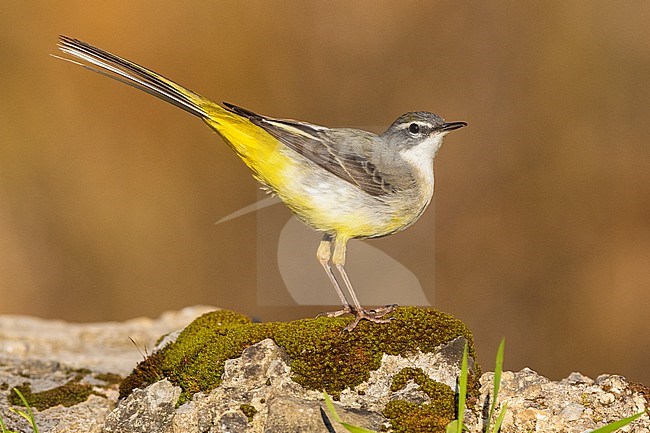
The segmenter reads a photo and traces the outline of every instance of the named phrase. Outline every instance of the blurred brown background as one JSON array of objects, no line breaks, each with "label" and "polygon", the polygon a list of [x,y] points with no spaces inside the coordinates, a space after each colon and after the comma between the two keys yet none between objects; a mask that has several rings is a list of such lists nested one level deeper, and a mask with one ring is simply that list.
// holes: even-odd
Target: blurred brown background
[{"label": "blurred brown background", "polygon": [[[391,238],[367,242],[414,270],[430,294],[435,279],[435,306],[464,320],[473,329],[483,365],[489,370],[500,338],[507,337],[506,369],[530,367],[556,380],[575,370],[594,376],[604,372],[622,374],[635,381],[650,383],[650,169],[650,2],[301,2],[32,2],[4,0],[0,5],[0,89],[0,314],[25,314],[76,321],[120,320],[200,303],[235,309],[263,320],[285,320],[314,315],[324,307],[263,306],[256,292],[265,289],[257,268],[274,269],[275,255],[260,247],[260,220],[280,218],[262,226],[261,237],[277,237],[290,213],[278,206],[215,225],[217,220],[259,199],[256,183],[231,151],[199,120],[150,96],[52,58],[59,32],[77,37],[146,65],[218,101],[229,101],[268,115],[302,119],[331,126],[358,126],[381,132],[401,113],[414,110],[435,111],[449,120],[465,120],[471,126],[450,135],[436,161],[436,205],[411,230]],[[435,264],[435,278],[423,275]],[[331,290],[323,274],[323,290]]]}]

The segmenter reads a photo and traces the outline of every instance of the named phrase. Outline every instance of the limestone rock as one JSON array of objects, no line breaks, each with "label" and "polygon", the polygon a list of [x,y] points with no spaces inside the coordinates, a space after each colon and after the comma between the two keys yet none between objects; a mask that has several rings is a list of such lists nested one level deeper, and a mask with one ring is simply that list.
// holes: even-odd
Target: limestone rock
[{"label": "limestone rock", "polygon": [[59,362],[30,359],[18,361],[14,358],[0,356],[0,383],[2,391],[0,395],[0,415],[9,429],[26,432],[32,430],[26,420],[9,410],[9,406],[20,407],[17,395],[11,391],[15,387],[19,388],[23,394],[31,400],[36,421],[41,432],[100,432],[105,416],[114,408],[118,396],[117,385],[118,376],[112,376],[80,369],[72,369]]},{"label": "limestone rock", "polygon": [[[344,432],[341,426],[329,418],[320,392],[306,389],[292,380],[290,362],[285,352],[269,338],[244,350],[241,357],[226,361],[222,383],[210,393],[196,393],[192,400],[180,406],[166,428],[154,431],[174,433],[223,432],[244,433],[267,432]],[[560,382],[549,381],[528,368],[518,372],[503,372],[499,403],[509,404],[501,433],[543,432],[548,433],[583,433],[622,418],[648,409],[647,389],[628,383],[620,376],[602,375],[594,381],[576,372]],[[409,408],[418,417],[418,408],[431,403],[431,399],[414,380],[408,380],[406,387],[396,390],[392,384],[404,369],[417,367],[430,379],[442,383],[457,375],[457,349],[463,345],[460,338],[430,354],[418,353],[407,357],[384,355],[379,369],[372,372],[368,380],[340,393],[340,400],[335,405],[340,416],[348,423],[377,431],[390,430],[391,424],[385,409],[392,400],[414,403]],[[473,433],[484,432],[482,413],[489,403],[493,374],[487,373],[481,377],[481,393],[474,406],[466,415],[466,423]],[[650,433],[650,418],[647,414],[621,432]],[[111,415],[115,420],[122,419],[126,426],[132,413],[124,402]],[[425,423],[408,431],[421,433],[434,431]],[[144,392],[149,394],[155,385],[151,385]],[[122,432],[141,432],[135,429]],[[445,358],[445,353],[454,355]]]},{"label": "limestone rock", "polygon": [[175,406],[181,392],[180,388],[172,385],[168,380],[164,379],[143,390],[136,390],[120,404],[121,410],[113,412],[107,417],[102,431],[106,433],[125,433],[129,432],[150,433],[163,433],[169,431],[169,426],[175,414]]},{"label": "limestone rock", "polygon": [[[603,375],[594,380],[575,372],[565,379],[558,382],[551,381],[529,369],[524,369],[518,372],[503,372],[499,394],[499,402],[508,404],[505,419],[501,429],[502,433],[528,432],[563,433],[578,433],[587,432],[611,422],[648,410],[649,404],[650,390],[644,388],[647,393],[644,398],[643,387],[628,383],[622,376]],[[646,433],[650,432],[650,420],[647,414],[621,430],[625,432]],[[493,388],[493,373],[486,373],[481,379],[481,402],[484,406]],[[473,431],[483,431],[476,425]]]},{"label": "limestone rock", "polygon": [[142,356],[134,345],[131,338],[143,349],[153,347],[159,337],[183,327],[200,315],[215,308],[199,306],[162,314],[158,319],[140,318],[122,322],[80,324],[12,315],[0,316],[0,415],[8,429],[31,433],[31,428],[26,420],[8,409],[12,407],[20,407],[18,397],[11,391],[16,386],[32,401],[37,402],[34,408],[35,418],[40,431],[46,433],[100,432],[106,417],[114,408],[118,398],[118,386],[124,375],[131,371]]},{"label": "limestone rock", "polygon": [[[432,433],[444,432],[444,426],[455,417],[454,391],[465,343],[473,357],[472,335],[464,324],[451,316],[432,309],[410,307],[395,309],[388,324],[363,322],[352,332],[342,331],[352,317],[305,319],[292,322],[254,323],[240,314],[223,310],[206,314],[196,320],[165,345],[161,345],[127,377],[120,387],[120,395],[127,398],[134,389],[143,388],[165,377],[181,388],[182,425],[175,425],[174,431],[179,431],[190,422],[199,425],[229,426],[225,431],[263,432],[275,425],[307,431],[319,431],[323,425],[321,410],[323,389],[339,400],[343,412],[350,411],[351,415],[364,414],[367,419],[361,424],[374,428],[391,426],[403,431],[414,426]],[[471,358],[471,392],[477,397],[479,370]],[[314,430],[307,429],[307,425],[319,426]]]},{"label": "limestone rock", "polygon": [[[271,339],[266,339],[245,349],[240,357],[226,361],[222,383],[208,394],[198,393],[188,402],[180,406],[165,428],[151,430],[162,433],[237,432],[245,433],[264,432],[326,432],[328,423],[334,431],[341,432],[345,431],[341,426],[330,420],[324,406],[322,392],[307,389],[292,380],[291,361],[284,350]],[[383,409],[390,400],[418,401],[425,404],[432,399],[411,381],[407,389],[392,389],[393,378],[406,368],[416,369],[420,367],[431,380],[454,383],[459,371],[459,362],[465,340],[461,336],[433,353],[415,353],[410,356],[384,355],[379,369],[371,373],[369,378],[352,389],[347,389],[340,393],[340,402],[335,403],[338,413],[346,422],[379,431],[390,427],[390,420],[381,414]],[[140,401],[144,414],[148,413],[150,394],[157,392],[154,388],[162,382],[157,382],[143,390],[137,390],[117,407],[110,417],[110,424],[130,425],[135,402]],[[141,432],[140,427],[127,430],[114,430],[110,428],[104,432]]]},{"label": "limestone rock", "polygon": [[[142,319],[120,323],[82,325],[13,316],[0,316],[0,415],[9,429],[27,433],[32,431],[26,421],[8,409],[17,406],[11,388],[18,386],[32,398],[37,425],[42,433],[111,432],[200,433],[235,432],[345,432],[324,408],[321,388],[330,389],[338,413],[346,422],[379,431],[426,432],[444,431],[444,425],[454,413],[454,392],[463,346],[472,335],[456,320],[437,311],[399,310],[397,319],[386,325],[361,324],[359,329],[368,334],[339,334],[346,321],[323,319],[257,327],[241,315],[225,312],[204,315],[181,332],[175,332],[207,309],[197,308],[167,314],[156,320]],[[528,369],[517,372],[503,372],[499,402],[509,404],[502,432],[584,433],[615,420],[646,410],[646,414],[620,432],[650,433],[649,403],[650,389],[614,375],[604,375],[593,380],[575,372],[562,381],[553,382]],[[475,381],[475,393],[470,400],[465,422],[473,433],[482,432],[486,405],[492,388],[493,373],[487,373]],[[168,334],[149,359],[136,367],[131,376],[140,382],[131,381],[123,398],[118,400],[117,381],[142,358],[128,338],[132,337],[143,347],[151,348],[162,334]],[[213,358],[224,351],[229,356]],[[217,336],[227,337],[218,343]]]},{"label": "limestone rock", "polygon": [[134,341],[142,351],[152,347],[161,336],[184,327],[198,316],[217,308],[206,306],[194,306],[177,311],[164,313],[156,319],[142,317],[120,322],[84,323],[71,323],[58,320],[47,320],[33,317],[10,315],[0,316],[0,355],[20,359],[38,359],[44,361],[48,360],[64,363],[71,368],[86,368],[94,371],[124,375],[128,374],[142,357],[133,343]]}]

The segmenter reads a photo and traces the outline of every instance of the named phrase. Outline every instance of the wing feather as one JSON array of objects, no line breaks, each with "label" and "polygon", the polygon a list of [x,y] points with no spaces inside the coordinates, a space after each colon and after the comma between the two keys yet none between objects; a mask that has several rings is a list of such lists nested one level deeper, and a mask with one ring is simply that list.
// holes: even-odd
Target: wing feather
[{"label": "wing feather", "polygon": [[[326,170],[342,179],[351,183],[370,195],[378,197],[395,192],[395,188],[389,183],[385,174],[381,173],[373,162],[366,156],[355,153],[349,144],[338,135],[331,133],[331,129],[303,122],[285,119],[277,119],[265,117],[238,106],[224,102],[225,106],[233,112],[247,118],[256,125],[262,128],[285,145]],[[369,140],[372,135],[363,131],[366,135],[356,138]]]}]

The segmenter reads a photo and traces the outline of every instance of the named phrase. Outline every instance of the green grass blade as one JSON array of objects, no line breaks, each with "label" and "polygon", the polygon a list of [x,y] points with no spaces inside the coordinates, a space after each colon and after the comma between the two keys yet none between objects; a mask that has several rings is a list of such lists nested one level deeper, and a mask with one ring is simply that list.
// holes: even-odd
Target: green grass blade
[{"label": "green grass blade", "polygon": [[324,391],[323,390],[323,395],[327,409],[333,419],[337,422],[341,423],[343,422],[342,420],[336,411],[332,401],[329,395]]},{"label": "green grass blade", "polygon": [[340,424],[347,430],[352,433],[377,433],[377,432],[363,428],[351,425],[347,423],[344,422]]},{"label": "green grass blade", "polygon": [[467,388],[468,376],[468,343],[466,342],[464,349],[463,356],[461,364],[461,369],[459,383],[458,415],[457,423],[456,428],[457,433],[462,433],[463,424],[464,418],[464,413],[466,401]]},{"label": "green grass blade", "polygon": [[458,404],[458,412],[457,419],[448,423],[446,427],[446,433],[462,433],[467,389],[468,373],[468,343],[466,342],[461,363],[461,369],[458,384],[459,391]]},{"label": "green grass blade", "polygon": [[452,420],[446,427],[446,433],[456,433],[461,430],[458,427],[458,420]]},{"label": "green grass blade", "polygon": [[[494,374],[493,379],[493,391],[491,400],[492,400],[490,407],[489,413],[486,424],[486,431],[488,430],[491,424],[498,401],[498,395],[499,391],[502,372],[504,355],[505,345],[505,338],[502,338],[498,349],[496,358]],[[495,427],[491,431],[494,433],[498,432],[498,428],[495,422]]]},{"label": "green grass blade", "polygon": [[607,425],[594,430],[590,433],[611,433],[635,420],[644,414],[646,412],[641,412],[631,416],[611,423]]},{"label": "green grass blade", "polygon": [[329,413],[334,420],[339,423],[347,430],[352,433],[377,433],[373,431],[352,425],[347,423],[342,420],[336,411],[332,401],[329,395],[324,391],[323,392],[324,400]]},{"label": "green grass blade", "polygon": [[495,421],[494,426],[492,430],[492,433],[498,433],[504,420],[505,415],[507,410],[507,403],[504,403],[499,414],[498,415]]},{"label": "green grass blade", "polygon": [[33,412],[26,399],[18,388],[13,388],[13,390],[19,397],[23,403],[27,411],[28,412],[22,411],[24,410],[10,409],[27,420],[30,424],[34,432],[35,433],[39,433],[39,431],[35,421]]}]

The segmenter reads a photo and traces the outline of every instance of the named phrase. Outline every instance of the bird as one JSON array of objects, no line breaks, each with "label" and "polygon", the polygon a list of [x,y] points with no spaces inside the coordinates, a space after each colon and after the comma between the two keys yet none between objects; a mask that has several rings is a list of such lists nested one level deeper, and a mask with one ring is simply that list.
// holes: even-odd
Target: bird
[{"label": "bird", "polygon": [[[278,196],[299,219],[324,235],[315,253],[343,306],[340,310],[323,314],[331,318],[349,314],[355,317],[343,330],[351,331],[363,320],[376,323],[388,323],[391,319],[386,315],[396,308],[395,304],[375,309],[366,309],[361,305],[345,269],[347,244],[349,240],[379,238],[400,232],[415,223],[430,203],[434,190],[434,160],[447,133],[466,126],[466,121],[447,122],[439,115],[424,111],[415,111],[401,115],[380,135],[360,129],[348,128],[331,128],[302,121],[268,117],[230,103],[218,104],[143,66],[75,38],[61,35],[57,47],[69,57],[52,56],[71,62],[155,96],[201,119],[220,136],[251,170],[254,177],[266,190]],[[350,302],[343,290],[344,286],[350,297]],[[334,267],[344,285],[334,273]]]}]

